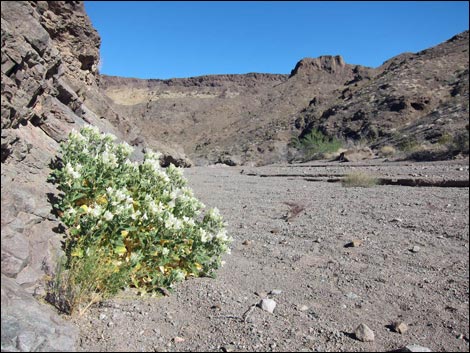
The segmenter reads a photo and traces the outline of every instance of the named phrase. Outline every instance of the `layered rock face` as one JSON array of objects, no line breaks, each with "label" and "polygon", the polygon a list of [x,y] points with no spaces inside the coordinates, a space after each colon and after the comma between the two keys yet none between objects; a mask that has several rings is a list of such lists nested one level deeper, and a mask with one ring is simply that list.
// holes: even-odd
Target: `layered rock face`
[{"label": "layered rock face", "polygon": [[[43,296],[45,276],[55,270],[56,260],[61,250],[61,235],[55,232],[60,222],[51,214],[53,195],[57,193],[54,186],[46,182],[50,172],[49,165],[57,153],[58,145],[74,127],[76,131],[87,122],[122,137],[109,121],[120,122],[125,132],[129,126],[109,105],[97,86],[97,70],[100,38],[92,27],[81,2],[10,1],[1,3],[1,178],[1,255],[2,351],[69,351],[74,349],[77,332],[70,324],[62,320],[49,306],[39,303],[33,296]],[[105,112],[108,120],[102,119]]]}]

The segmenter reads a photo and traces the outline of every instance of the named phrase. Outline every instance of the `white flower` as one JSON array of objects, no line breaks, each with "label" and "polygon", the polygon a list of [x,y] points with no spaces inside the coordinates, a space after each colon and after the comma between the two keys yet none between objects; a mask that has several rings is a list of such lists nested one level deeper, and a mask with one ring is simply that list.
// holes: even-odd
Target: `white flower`
[{"label": "white flower", "polygon": [[[74,179],[78,179],[81,176],[79,172],[74,170],[74,169],[70,163],[69,161],[66,165],[65,169],[66,173]],[[81,168],[81,165],[80,166]]]},{"label": "white flower", "polygon": [[154,214],[159,214],[163,212],[164,208],[163,204],[160,201],[157,205],[153,200],[149,202],[149,210]]},{"label": "white flower", "polygon": [[124,142],[120,144],[119,143],[119,148],[120,148],[123,154],[127,156],[133,153],[134,148],[127,143],[128,142]]},{"label": "white flower", "polygon": [[92,208],[88,208],[88,212],[91,216],[95,217],[99,217],[102,211],[102,208],[98,205],[96,205],[96,206]]},{"label": "white flower", "polygon": [[212,239],[211,235],[207,233],[204,229],[200,229],[199,231],[200,239],[201,237],[201,242],[205,243],[210,240]]},{"label": "white flower", "polygon": [[224,229],[220,231],[215,235],[216,239],[220,241],[224,241],[228,240],[226,230]]},{"label": "white flower", "polygon": [[106,211],[103,216],[103,218],[107,221],[111,221],[113,219],[113,215],[110,211]]},{"label": "white flower", "polygon": [[106,150],[102,153],[101,158],[103,163],[113,168],[116,168],[118,165],[117,161],[117,157],[111,152],[110,154],[110,152]]},{"label": "white flower", "polygon": [[165,247],[162,249],[162,255],[165,256],[169,254],[169,249]]},{"label": "white flower", "polygon": [[175,269],[174,272],[176,272],[175,279],[176,282],[179,282],[184,280],[185,279],[185,275],[183,271],[179,269]]},{"label": "white flower", "polygon": [[165,221],[165,227],[169,229],[173,229],[177,230],[182,228],[183,224],[181,221],[172,214],[168,212],[168,216],[166,220]]}]

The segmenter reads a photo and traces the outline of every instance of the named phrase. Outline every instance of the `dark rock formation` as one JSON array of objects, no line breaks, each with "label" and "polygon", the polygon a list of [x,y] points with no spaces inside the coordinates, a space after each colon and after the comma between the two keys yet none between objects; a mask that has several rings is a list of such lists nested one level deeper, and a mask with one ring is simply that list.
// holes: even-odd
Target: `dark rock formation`
[{"label": "dark rock formation", "polygon": [[[51,213],[51,202],[56,190],[54,186],[47,183],[50,163],[57,153],[59,142],[65,139],[69,131],[78,129],[86,123],[94,124],[104,131],[111,132],[122,138],[130,135],[130,125],[109,106],[108,99],[101,92],[97,85],[97,69],[100,38],[92,27],[81,2],[10,1],[1,3],[1,158],[2,168],[1,199],[2,337],[2,351],[73,351],[78,331],[54,313],[51,307],[39,303],[33,296],[43,296],[45,289],[44,277],[55,269],[56,260],[61,252],[61,235],[54,232],[60,223]],[[125,135],[120,134],[110,122],[115,123],[119,121]],[[109,120],[99,119],[104,111]]]}]

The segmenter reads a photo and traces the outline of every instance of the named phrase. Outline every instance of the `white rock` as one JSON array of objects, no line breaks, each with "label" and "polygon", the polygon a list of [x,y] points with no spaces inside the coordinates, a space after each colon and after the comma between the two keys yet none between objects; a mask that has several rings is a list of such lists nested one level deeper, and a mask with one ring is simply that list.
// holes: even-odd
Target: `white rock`
[{"label": "white rock", "polygon": [[409,352],[432,352],[429,348],[420,346],[418,345],[410,344],[412,345],[408,345],[404,348]]},{"label": "white rock", "polygon": [[357,339],[363,342],[369,342],[374,341],[375,337],[374,332],[366,325],[362,323],[355,329],[354,333]]},{"label": "white rock", "polygon": [[273,295],[280,295],[282,292],[282,290],[278,289],[274,289],[270,291],[270,294]]},{"label": "white rock", "polygon": [[266,298],[262,300],[259,305],[261,308],[262,309],[272,314],[276,306],[276,302],[274,300],[267,298]]}]

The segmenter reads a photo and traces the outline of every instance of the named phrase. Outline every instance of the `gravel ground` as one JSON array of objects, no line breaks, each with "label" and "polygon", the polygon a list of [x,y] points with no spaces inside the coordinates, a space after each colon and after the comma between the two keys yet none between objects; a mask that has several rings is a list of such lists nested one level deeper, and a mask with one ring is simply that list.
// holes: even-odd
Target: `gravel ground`
[{"label": "gravel ground", "polygon": [[[191,279],[177,286],[173,294],[160,298],[142,298],[125,291],[120,297],[90,308],[82,317],[72,319],[81,329],[79,351],[390,351],[411,344],[427,347],[433,351],[469,351],[469,187],[417,187],[382,185],[365,188],[347,188],[338,183],[321,181],[323,177],[342,175],[353,170],[364,170],[371,174],[389,177],[399,176],[469,180],[468,160],[434,163],[373,163],[369,165],[345,163],[313,163],[309,165],[284,165],[255,168],[214,166],[190,168],[184,171],[197,197],[207,205],[218,207],[228,224],[228,231],[234,238],[231,255],[225,255],[226,265],[219,270],[216,279],[205,278]],[[353,331],[362,323],[372,329],[375,339],[369,343],[358,340]],[[266,296],[277,303],[273,313],[262,310],[257,304]],[[403,333],[394,332],[392,325],[396,321],[406,323],[408,330]],[[320,181],[308,181],[316,176]]]}]

